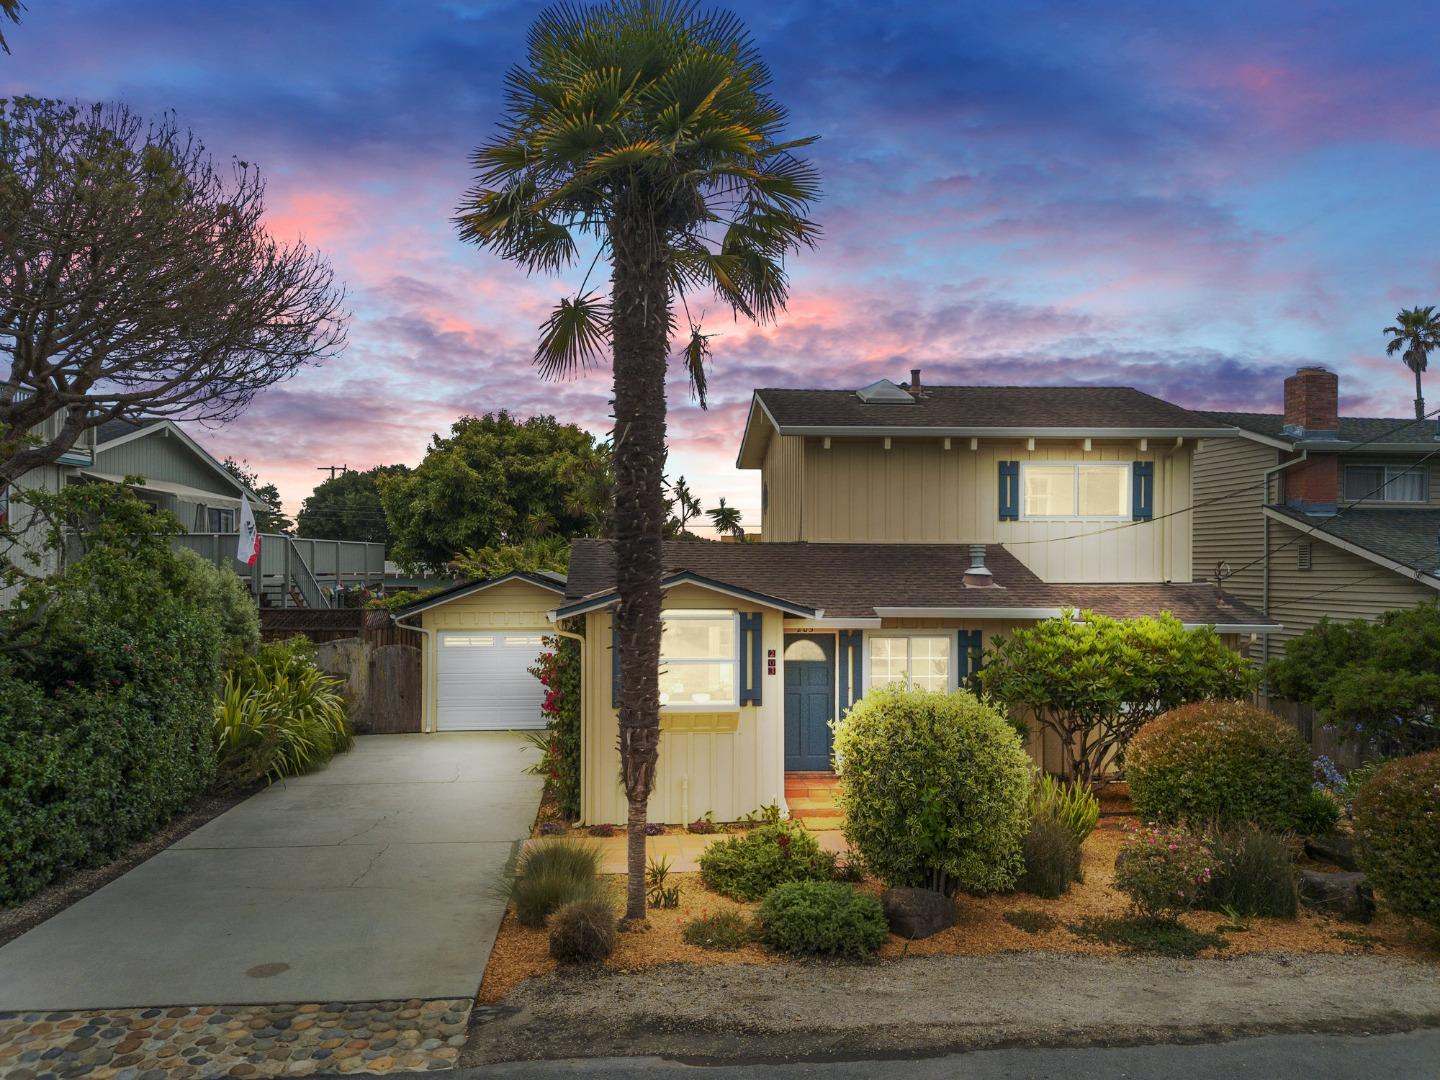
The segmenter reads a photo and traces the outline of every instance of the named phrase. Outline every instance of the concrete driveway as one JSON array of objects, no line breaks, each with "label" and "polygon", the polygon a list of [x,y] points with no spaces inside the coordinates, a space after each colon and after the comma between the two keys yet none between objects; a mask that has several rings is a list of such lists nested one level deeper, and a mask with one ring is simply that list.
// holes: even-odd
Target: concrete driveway
[{"label": "concrete driveway", "polygon": [[365,736],[326,769],[264,790],[0,950],[0,1010],[62,1010],[142,1006],[469,997],[478,988],[505,905],[498,890],[507,862],[534,820],[542,779],[522,772],[534,754],[518,733]]}]

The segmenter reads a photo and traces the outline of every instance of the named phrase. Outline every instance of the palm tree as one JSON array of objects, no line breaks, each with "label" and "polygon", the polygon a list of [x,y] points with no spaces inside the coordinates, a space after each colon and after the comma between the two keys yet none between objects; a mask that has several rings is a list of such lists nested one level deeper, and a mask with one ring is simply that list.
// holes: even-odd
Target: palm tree
[{"label": "palm tree", "polygon": [[609,296],[587,290],[589,271],[543,326],[533,360],[544,377],[570,376],[610,352],[614,382],[614,532],[618,602],[614,620],[624,673],[617,709],[623,781],[629,805],[627,919],[645,918],[645,821],[658,756],[660,623],[666,417],[665,378],[673,335],[684,330],[683,359],[693,394],[704,407],[709,340],[691,314],[686,295],[708,294],[757,322],[771,321],[788,298],[785,256],[818,238],[818,228],[805,214],[820,192],[814,168],[791,152],[814,139],[782,141],[786,112],[769,94],[770,75],[739,19],[729,13],[702,11],[690,0],[609,0],[595,7],[556,6],[542,13],[528,34],[525,61],[508,73],[506,109],[497,134],[473,155],[478,178],[456,217],[460,236],[534,271],[556,272],[577,262],[580,242],[594,246],[591,271],[603,256],[610,266]]},{"label": "palm tree", "polygon": [[719,501],[719,506],[706,511],[706,515],[710,518],[714,527],[719,535],[731,535],[742,538],[745,534],[740,520],[741,516],[739,508],[728,506],[723,495]]},{"label": "palm tree", "polygon": [[700,516],[702,512],[701,504],[688,487],[685,479],[682,475],[670,485],[671,496],[674,502],[675,514],[678,524],[678,533],[686,534],[689,521]]},{"label": "palm tree", "polygon": [[1435,306],[1402,309],[1396,316],[1396,325],[1386,327],[1383,332],[1392,337],[1386,346],[1387,356],[1403,351],[1402,358],[1414,373],[1416,389],[1415,409],[1417,420],[1424,420],[1425,414],[1420,375],[1428,368],[1428,353],[1440,347],[1440,316],[1437,316]]},{"label": "palm tree", "polygon": [[[17,0],[0,0],[0,18],[7,19],[11,22],[16,24],[20,23],[20,13],[24,8],[24,4]],[[10,49],[4,35],[0,32],[0,49],[9,55]]]}]

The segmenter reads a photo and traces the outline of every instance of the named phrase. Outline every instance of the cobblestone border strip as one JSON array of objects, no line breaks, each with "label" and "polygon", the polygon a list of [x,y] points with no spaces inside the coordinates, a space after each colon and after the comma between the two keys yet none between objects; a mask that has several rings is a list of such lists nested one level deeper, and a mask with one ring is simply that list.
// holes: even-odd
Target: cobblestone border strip
[{"label": "cobblestone border strip", "polygon": [[0,1077],[9,1080],[196,1080],[220,1077],[302,1077],[317,1073],[377,1073],[453,1069],[465,1042],[471,998],[397,1001],[57,1011],[0,1012]]}]

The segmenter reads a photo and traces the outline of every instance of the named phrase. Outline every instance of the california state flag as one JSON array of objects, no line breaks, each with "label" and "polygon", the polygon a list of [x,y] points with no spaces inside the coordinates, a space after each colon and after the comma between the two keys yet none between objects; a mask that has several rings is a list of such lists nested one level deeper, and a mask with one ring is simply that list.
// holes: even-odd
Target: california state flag
[{"label": "california state flag", "polygon": [[260,537],[253,514],[247,499],[242,494],[242,501],[236,555],[237,560],[251,566],[256,563],[260,550]]}]

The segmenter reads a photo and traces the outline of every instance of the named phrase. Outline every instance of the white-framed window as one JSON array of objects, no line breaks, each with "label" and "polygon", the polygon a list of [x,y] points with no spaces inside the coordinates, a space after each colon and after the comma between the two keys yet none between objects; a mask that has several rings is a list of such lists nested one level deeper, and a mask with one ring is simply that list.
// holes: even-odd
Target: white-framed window
[{"label": "white-framed window", "polygon": [[906,634],[881,632],[867,637],[866,688],[876,688],[897,683],[913,688],[947,692],[956,686],[954,659],[955,643],[953,634]]},{"label": "white-framed window", "polygon": [[1343,494],[1345,501],[1423,503],[1428,501],[1428,465],[1421,463],[1370,463],[1345,465]]},{"label": "white-framed window", "polygon": [[1131,515],[1131,469],[1128,463],[1062,463],[1022,462],[1020,482],[1021,517],[1033,519],[1128,519]]},{"label": "white-framed window", "polygon": [[670,609],[662,612],[662,624],[659,686],[661,707],[670,710],[710,711],[738,707],[738,656],[739,634],[737,613],[731,610],[691,609]]}]

